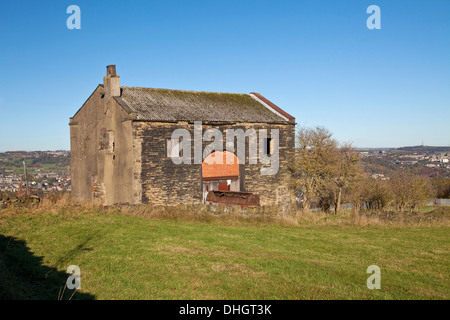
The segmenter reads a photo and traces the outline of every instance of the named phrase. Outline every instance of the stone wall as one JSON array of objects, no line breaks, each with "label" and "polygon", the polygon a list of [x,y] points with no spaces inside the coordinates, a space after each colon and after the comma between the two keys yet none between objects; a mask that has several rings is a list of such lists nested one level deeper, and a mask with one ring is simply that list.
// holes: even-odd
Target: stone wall
[{"label": "stone wall", "polygon": [[[175,164],[167,154],[167,142],[175,129],[183,128],[188,130],[193,140],[194,134],[194,124],[190,122],[165,123],[157,122],[133,121],[133,127],[135,144],[141,153],[141,161],[139,169],[134,174],[139,174],[142,185],[142,202],[164,205],[175,205],[180,203],[193,204],[202,203],[202,173],[201,163],[181,164]],[[222,132],[224,141],[223,147],[225,151],[226,129],[241,129],[245,132],[250,129],[267,129],[270,137],[270,129],[279,129],[279,171],[274,175],[262,175],[260,170],[263,166],[258,159],[257,164],[249,164],[249,142],[246,138],[246,156],[245,163],[240,165],[240,175],[241,191],[251,192],[260,195],[261,205],[287,204],[292,200],[292,194],[289,190],[289,181],[290,177],[288,166],[290,156],[294,150],[295,124],[240,123],[233,124],[228,123],[202,123],[202,136],[207,129],[214,128],[218,129]],[[203,141],[202,150],[211,143],[210,141]],[[194,142],[191,140],[191,155],[194,156]],[[238,144],[235,140],[235,149]]]},{"label": "stone wall", "polygon": [[71,195],[76,201],[83,202],[90,202],[94,200],[94,197],[103,197],[105,192],[96,189],[102,182],[99,176],[98,163],[98,146],[100,130],[98,127],[98,116],[99,118],[98,106],[103,104],[102,99],[103,89],[99,85],[83,106],[70,121],[71,160]]},{"label": "stone wall", "polygon": [[140,151],[133,138],[132,123],[130,117],[114,99],[106,100],[104,90],[100,85],[74,117],[70,120],[71,144],[71,171],[72,197],[78,202],[93,202],[108,205],[119,203],[141,203],[141,197],[140,170]]}]

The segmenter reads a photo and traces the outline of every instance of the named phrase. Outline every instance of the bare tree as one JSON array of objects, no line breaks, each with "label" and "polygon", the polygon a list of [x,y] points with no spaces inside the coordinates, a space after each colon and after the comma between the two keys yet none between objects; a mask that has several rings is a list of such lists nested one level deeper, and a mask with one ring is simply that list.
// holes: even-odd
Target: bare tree
[{"label": "bare tree", "polygon": [[359,154],[357,152],[350,143],[347,143],[342,146],[336,151],[337,155],[334,165],[333,180],[337,188],[337,193],[335,203],[335,214],[339,213],[342,200],[342,194],[343,190],[347,190],[358,178],[361,174],[358,164],[360,160]]},{"label": "bare tree", "polygon": [[291,168],[295,178],[294,187],[299,194],[302,202],[302,206],[304,210],[309,211],[312,199],[318,199],[323,195],[327,183],[332,177],[332,175],[335,170],[335,165],[338,156],[337,149],[338,144],[336,140],[332,138],[332,134],[326,129],[322,127],[314,128],[300,128],[298,131],[296,153]]},{"label": "bare tree", "polygon": [[367,187],[367,182],[369,178],[362,170],[358,168],[358,173],[354,177],[351,183],[347,189],[346,199],[353,204],[353,208],[355,213],[359,213],[366,199],[366,193],[365,191]]},{"label": "bare tree", "polygon": [[364,181],[362,187],[362,195],[367,209],[377,211],[384,211],[388,209],[391,205],[394,198],[389,182],[384,180],[380,180],[369,177]]},{"label": "bare tree", "polygon": [[435,190],[434,191],[435,196],[433,197],[440,198],[450,198],[450,178],[446,178],[440,177],[439,176],[432,179],[431,182]]},{"label": "bare tree", "polygon": [[423,204],[433,195],[433,190],[430,182],[428,178],[415,174],[404,171],[399,171],[392,176],[390,180],[390,184],[394,196],[394,200],[398,210],[403,212],[407,209],[414,211],[418,211]]}]

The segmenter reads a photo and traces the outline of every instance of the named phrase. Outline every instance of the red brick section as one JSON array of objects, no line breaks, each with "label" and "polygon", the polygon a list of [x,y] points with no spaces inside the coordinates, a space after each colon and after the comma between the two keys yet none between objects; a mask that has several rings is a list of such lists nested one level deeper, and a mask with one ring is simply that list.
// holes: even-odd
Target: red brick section
[{"label": "red brick section", "polygon": [[277,112],[289,119],[289,122],[295,122],[295,118],[280,108],[264,97],[260,94],[259,93],[251,92],[250,94],[254,95],[262,101],[268,105]]},{"label": "red brick section", "polygon": [[[239,177],[239,168],[238,161],[237,157],[233,154],[233,164],[226,164],[226,151],[222,152],[218,151],[213,153],[206,157],[202,164],[202,171],[203,179],[208,180],[216,179],[220,178],[224,178],[230,179]],[[222,153],[222,160],[223,158],[222,164],[217,164],[213,157],[220,159]]]}]

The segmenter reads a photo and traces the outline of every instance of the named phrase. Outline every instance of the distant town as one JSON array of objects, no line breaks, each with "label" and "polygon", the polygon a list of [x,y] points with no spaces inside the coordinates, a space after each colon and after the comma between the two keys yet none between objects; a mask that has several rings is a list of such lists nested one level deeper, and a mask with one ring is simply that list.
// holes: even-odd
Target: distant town
[{"label": "distant town", "polygon": [[0,153],[0,191],[5,192],[7,191],[16,193],[25,192],[32,194],[41,194],[51,192],[70,191],[70,151],[59,150],[57,151],[35,151],[31,152],[21,151],[12,151]]},{"label": "distant town", "polygon": [[361,159],[361,163],[366,172],[371,173],[373,178],[385,179],[389,179],[389,175],[401,168],[409,170],[414,173],[433,178],[450,178],[450,147],[413,146],[415,147],[410,147],[378,149],[358,149]]},{"label": "distant town", "polygon": [[[31,152],[21,151],[11,151],[0,153],[0,192],[28,192],[32,194],[43,194],[51,192],[70,192],[71,188],[70,167],[70,152],[63,150],[55,151],[35,151]],[[361,148],[357,149],[361,157],[361,164],[364,168],[373,178],[385,180],[389,179],[389,175],[400,168],[406,168],[418,174],[430,177],[450,178],[450,147],[439,147],[418,146],[414,147],[390,148],[373,149],[369,148]]]}]

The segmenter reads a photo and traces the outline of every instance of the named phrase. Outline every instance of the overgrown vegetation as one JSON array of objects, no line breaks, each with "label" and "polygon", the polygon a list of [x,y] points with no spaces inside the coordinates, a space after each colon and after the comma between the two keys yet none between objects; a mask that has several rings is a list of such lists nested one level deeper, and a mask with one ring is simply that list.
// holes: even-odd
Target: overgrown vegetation
[{"label": "overgrown vegetation", "polygon": [[437,177],[432,179],[432,184],[435,191],[436,189],[436,194],[437,198],[450,198],[450,179],[448,178],[443,178]]},{"label": "overgrown vegetation", "polygon": [[291,169],[293,176],[293,185],[299,200],[301,207],[304,211],[309,211],[312,203],[317,203],[322,210],[334,209],[334,213],[339,213],[342,203],[350,203],[355,208],[355,212],[366,211],[383,211],[390,210],[392,206],[399,212],[410,211],[417,212],[429,199],[438,196],[448,196],[450,191],[450,179],[431,179],[403,169],[395,171],[389,179],[385,180],[373,178],[361,168],[358,152],[349,144],[340,145],[328,130],[322,127],[311,128],[300,128],[297,137],[297,146],[295,156],[292,162]]},{"label": "overgrown vegetation", "polygon": [[150,204],[132,205],[119,205],[106,207],[91,203],[79,204],[73,201],[67,192],[54,192],[47,195],[39,202],[32,201],[24,202],[16,202],[0,211],[0,223],[11,217],[16,217],[29,213],[37,215],[42,214],[50,214],[58,216],[82,216],[90,212],[94,212],[104,215],[112,215],[119,214],[125,216],[148,219],[187,222],[214,223],[230,225],[245,225],[316,226],[362,227],[366,226],[381,227],[394,227],[398,228],[407,227],[440,226],[439,227],[449,226],[450,220],[450,207],[422,206],[418,211],[396,211],[394,207],[386,207],[383,192],[380,181],[376,181],[375,190],[370,189],[370,194],[374,194],[373,207],[378,207],[380,210],[362,210],[358,212],[354,209],[342,209],[337,216],[333,211],[314,211],[297,209],[293,207],[284,211],[278,206],[274,206],[241,208],[237,206],[183,205],[173,206],[155,206]]}]

